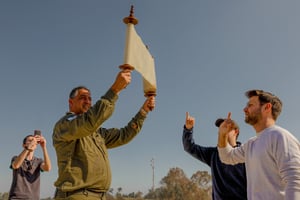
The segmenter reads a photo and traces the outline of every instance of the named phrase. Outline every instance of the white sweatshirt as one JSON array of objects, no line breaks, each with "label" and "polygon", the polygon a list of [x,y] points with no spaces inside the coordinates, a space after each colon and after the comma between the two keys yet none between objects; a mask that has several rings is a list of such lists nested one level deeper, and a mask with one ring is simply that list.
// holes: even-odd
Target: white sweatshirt
[{"label": "white sweatshirt", "polygon": [[248,200],[300,200],[300,143],[290,132],[276,125],[269,127],[257,134],[257,136],[251,138],[244,144],[236,148],[232,148],[229,144],[224,148],[218,148],[220,158],[223,163],[230,164],[245,163],[247,179],[247,192]]}]

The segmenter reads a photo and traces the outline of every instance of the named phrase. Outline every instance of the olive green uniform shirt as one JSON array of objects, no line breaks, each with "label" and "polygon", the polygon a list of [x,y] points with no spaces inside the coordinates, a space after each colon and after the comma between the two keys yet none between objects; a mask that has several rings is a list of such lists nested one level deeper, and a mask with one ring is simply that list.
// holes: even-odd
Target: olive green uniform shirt
[{"label": "olive green uniform shirt", "polygon": [[127,143],[136,136],[141,129],[145,118],[139,111],[125,127],[119,129],[115,128],[108,129],[100,127],[104,121],[108,119],[114,111],[115,103],[118,97],[112,90],[108,90],[106,94],[99,100],[85,113],[80,115],[76,115],[73,113],[68,113],[57,122],[53,131],[53,144],[57,154],[58,174],[58,178],[54,184],[59,189],[62,191],[72,191],[84,188],[97,192],[105,192],[110,188],[111,180],[111,172],[107,149],[117,147]]}]

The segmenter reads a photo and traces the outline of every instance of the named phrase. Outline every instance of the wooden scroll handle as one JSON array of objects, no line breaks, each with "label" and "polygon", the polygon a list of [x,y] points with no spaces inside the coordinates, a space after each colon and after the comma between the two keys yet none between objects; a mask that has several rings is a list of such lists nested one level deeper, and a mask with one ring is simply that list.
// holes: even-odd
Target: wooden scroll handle
[{"label": "wooden scroll handle", "polygon": [[134,70],[134,67],[132,65],[126,64],[122,64],[124,65],[120,65],[119,68],[122,70],[129,69],[130,70]]},{"label": "wooden scroll handle", "polygon": [[[144,94],[145,97],[156,96],[156,91],[149,91]],[[152,111],[154,107],[150,107],[148,108]]]}]

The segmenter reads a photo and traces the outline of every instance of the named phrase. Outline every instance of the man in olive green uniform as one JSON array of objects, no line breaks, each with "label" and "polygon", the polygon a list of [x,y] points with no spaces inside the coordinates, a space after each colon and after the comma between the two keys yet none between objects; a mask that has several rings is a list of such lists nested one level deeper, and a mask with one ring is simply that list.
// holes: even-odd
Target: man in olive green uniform
[{"label": "man in olive green uniform", "polygon": [[147,113],[155,107],[155,96],[148,97],[138,112],[124,128],[112,128],[108,129],[101,127],[102,123],[112,115],[119,92],[125,88],[131,81],[131,70],[124,70],[119,73],[110,89],[92,106],[91,94],[88,88],[81,86],[77,87],[72,90],[69,97],[69,112],[56,123],[53,132],[53,144],[56,151],[58,167],[58,178],[54,184],[56,188],[55,197],[56,200],[100,200],[105,200],[105,193],[109,190],[111,182],[111,172],[107,149],[117,147],[127,143],[137,135],[141,129]]}]

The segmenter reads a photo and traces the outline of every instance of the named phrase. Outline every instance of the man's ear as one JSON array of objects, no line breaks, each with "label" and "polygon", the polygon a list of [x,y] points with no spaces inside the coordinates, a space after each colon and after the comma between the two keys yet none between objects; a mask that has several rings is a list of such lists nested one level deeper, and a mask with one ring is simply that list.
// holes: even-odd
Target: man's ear
[{"label": "man's ear", "polygon": [[268,103],[264,104],[265,108],[263,109],[267,110],[270,110],[271,112],[272,108],[272,104],[271,103]]},{"label": "man's ear", "polygon": [[72,99],[69,99],[68,101],[70,106],[74,105],[73,104],[73,103]]}]

